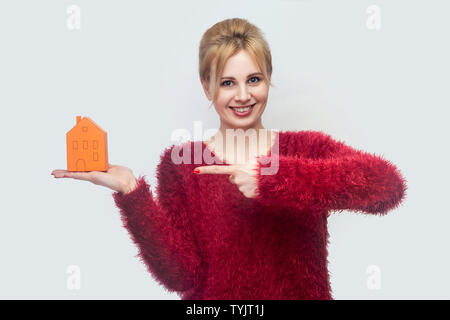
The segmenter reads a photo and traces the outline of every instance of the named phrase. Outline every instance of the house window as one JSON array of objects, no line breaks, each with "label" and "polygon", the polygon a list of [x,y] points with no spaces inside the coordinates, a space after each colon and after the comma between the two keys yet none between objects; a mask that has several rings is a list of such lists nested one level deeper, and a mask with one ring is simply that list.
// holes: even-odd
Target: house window
[{"label": "house window", "polygon": [[77,150],[78,148],[78,141],[73,141],[72,146],[73,150]]},{"label": "house window", "polygon": [[88,149],[88,142],[89,141],[85,140],[83,142],[83,149]]},{"label": "house window", "polygon": [[98,152],[94,152],[93,155],[93,161],[98,161]]},{"label": "house window", "polygon": [[87,126],[83,126],[82,128],[82,132],[87,132],[88,131],[88,127]]},{"label": "house window", "polygon": [[93,140],[93,149],[98,149],[98,141],[97,140]]}]

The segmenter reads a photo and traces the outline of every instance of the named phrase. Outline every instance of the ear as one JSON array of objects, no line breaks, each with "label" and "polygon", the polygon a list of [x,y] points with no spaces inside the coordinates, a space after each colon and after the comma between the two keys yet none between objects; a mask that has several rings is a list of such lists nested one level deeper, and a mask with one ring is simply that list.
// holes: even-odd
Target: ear
[{"label": "ear", "polygon": [[206,96],[207,96],[208,100],[210,101],[212,100],[212,96],[209,91],[209,82],[208,82],[201,78],[201,80],[202,86]]}]

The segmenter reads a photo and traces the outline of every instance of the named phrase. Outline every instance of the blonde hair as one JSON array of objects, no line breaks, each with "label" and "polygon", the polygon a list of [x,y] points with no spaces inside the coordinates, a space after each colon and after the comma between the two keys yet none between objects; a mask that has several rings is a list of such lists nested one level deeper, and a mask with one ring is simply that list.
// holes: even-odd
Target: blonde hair
[{"label": "blonde hair", "polygon": [[[239,51],[244,50],[251,56],[263,74],[270,86],[274,87],[270,80],[272,69],[271,55],[269,46],[260,29],[245,19],[237,18],[232,18],[221,21],[215,24],[204,33],[200,42],[199,49],[199,77],[209,85],[210,81],[214,81],[214,93],[213,102],[217,97],[217,89],[220,85],[220,80],[226,61],[232,56],[238,53]],[[215,79],[209,79],[214,62]]]}]

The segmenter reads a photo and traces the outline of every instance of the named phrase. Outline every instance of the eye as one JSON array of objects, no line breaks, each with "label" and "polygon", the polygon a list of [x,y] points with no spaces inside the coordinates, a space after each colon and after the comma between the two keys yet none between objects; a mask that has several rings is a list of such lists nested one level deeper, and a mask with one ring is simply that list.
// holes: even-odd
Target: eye
[{"label": "eye", "polygon": [[252,77],[251,76],[250,80],[253,79],[257,79],[257,81],[251,83],[255,83],[260,81],[260,78],[256,76]]},{"label": "eye", "polygon": [[[252,77],[249,79],[250,83],[256,83],[260,81],[261,80],[260,77],[255,76],[253,77]],[[232,83],[232,81],[231,80],[227,80],[221,83],[222,86],[230,86],[225,83]],[[256,79],[256,81],[251,81],[252,79]]]}]

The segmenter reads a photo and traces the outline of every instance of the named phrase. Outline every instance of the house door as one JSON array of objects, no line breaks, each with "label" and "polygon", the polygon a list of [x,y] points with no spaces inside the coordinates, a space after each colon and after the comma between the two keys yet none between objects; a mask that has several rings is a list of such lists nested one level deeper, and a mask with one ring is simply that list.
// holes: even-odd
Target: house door
[{"label": "house door", "polygon": [[86,171],[86,164],[84,159],[78,159],[76,163],[76,171]]}]

